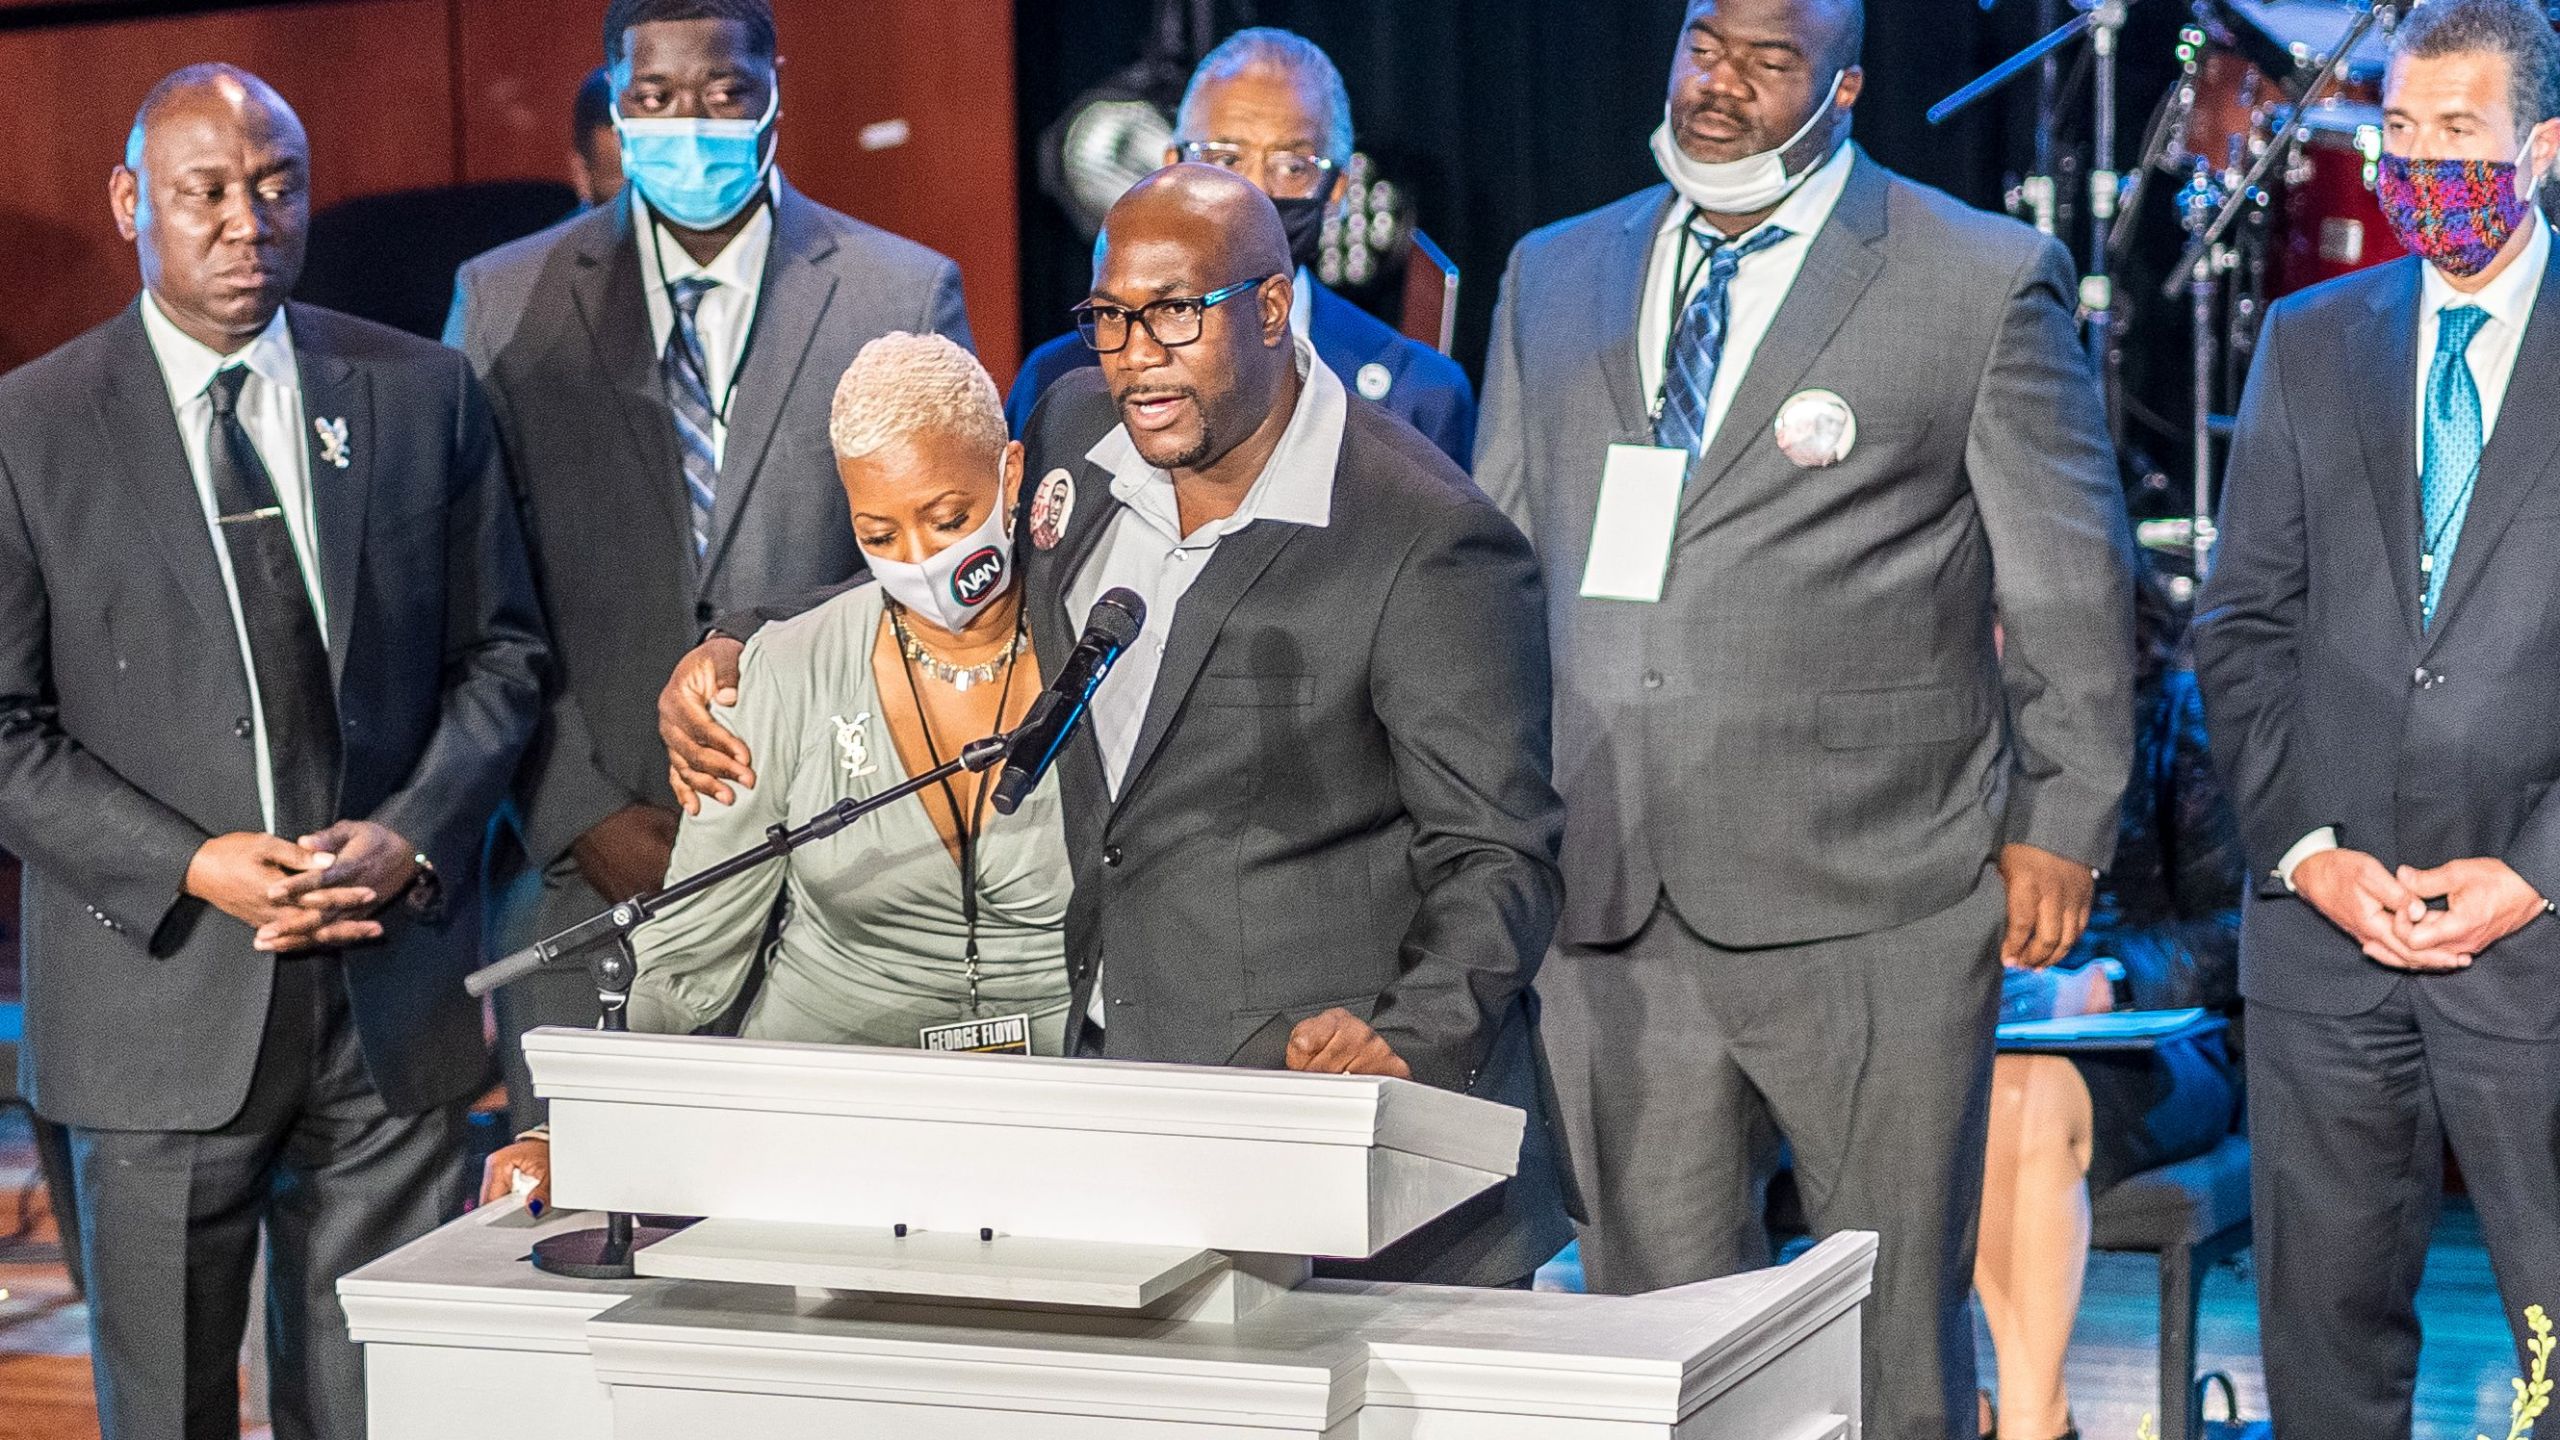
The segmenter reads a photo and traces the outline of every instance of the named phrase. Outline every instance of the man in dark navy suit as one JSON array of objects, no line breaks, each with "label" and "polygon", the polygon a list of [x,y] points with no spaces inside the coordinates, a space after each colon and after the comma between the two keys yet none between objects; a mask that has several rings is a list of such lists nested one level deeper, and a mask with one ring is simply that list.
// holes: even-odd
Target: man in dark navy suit
[{"label": "man in dark navy suit", "polygon": [[2377,197],[2411,256],[2293,296],[2269,311],[2237,423],[2212,570],[2201,594],[2195,642],[2216,760],[2234,799],[2256,876],[2241,933],[2258,1277],[2269,1402],[2279,1440],[2389,1440],[2410,1435],[2421,1331],[2414,1298],[2440,1200],[2447,1143],[2465,1175],[2509,1321],[2560,1294],[2560,928],[2549,913],[2560,879],[2560,414],[2548,398],[2560,367],[2560,248],[2531,202],[2560,153],[2560,46],[2535,0],[2432,0],[2399,26],[2386,74]]},{"label": "man in dark navy suit", "polygon": [[[1291,326],[1351,389],[1414,426],[1463,469],[1470,462],[1477,409],[1472,386],[1455,360],[1400,333],[1317,281],[1311,271],[1326,212],[1345,194],[1354,135],[1346,91],[1338,70],[1318,46],[1288,31],[1258,27],[1238,32],[1204,58],[1191,78],[1179,111],[1176,140],[1166,153],[1167,163],[1186,160],[1235,170],[1267,192],[1282,215],[1297,271]],[[1061,376],[1098,360],[1072,330],[1039,347],[1026,359],[1007,400],[1007,419],[1019,437],[1043,394]]]}]

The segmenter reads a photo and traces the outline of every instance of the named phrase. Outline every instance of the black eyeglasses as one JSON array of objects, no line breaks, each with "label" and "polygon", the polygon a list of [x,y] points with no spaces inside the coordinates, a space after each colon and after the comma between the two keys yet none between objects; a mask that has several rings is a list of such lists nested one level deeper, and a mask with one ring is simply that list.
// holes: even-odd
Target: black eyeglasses
[{"label": "black eyeglasses", "polygon": [[1134,309],[1099,301],[1086,301],[1070,311],[1084,343],[1096,353],[1107,354],[1123,350],[1130,339],[1132,321],[1143,327],[1157,345],[1171,349],[1198,341],[1209,309],[1229,299],[1255,291],[1274,276],[1266,276],[1224,287],[1200,296],[1163,298]]}]

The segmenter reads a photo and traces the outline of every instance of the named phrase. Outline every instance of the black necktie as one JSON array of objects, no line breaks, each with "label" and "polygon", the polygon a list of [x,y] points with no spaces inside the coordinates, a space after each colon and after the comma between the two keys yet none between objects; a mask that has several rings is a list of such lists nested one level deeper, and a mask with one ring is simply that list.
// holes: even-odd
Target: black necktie
[{"label": "black necktie", "polygon": [[222,532],[230,559],[266,733],[278,835],[290,838],[317,831],[334,821],[341,752],[328,657],[289,529],[268,472],[236,412],[248,370],[237,366],[218,372],[207,391],[213,413],[206,460]]}]

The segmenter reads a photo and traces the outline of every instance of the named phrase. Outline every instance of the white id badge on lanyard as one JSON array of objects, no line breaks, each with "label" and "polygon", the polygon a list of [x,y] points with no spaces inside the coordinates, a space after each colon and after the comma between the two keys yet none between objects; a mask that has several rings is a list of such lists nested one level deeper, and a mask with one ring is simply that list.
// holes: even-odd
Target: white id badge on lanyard
[{"label": "white id badge on lanyard", "polygon": [[1682,490],[1692,458],[1686,449],[1614,443],[1608,447],[1581,593],[1586,598],[1658,603],[1665,582]]}]

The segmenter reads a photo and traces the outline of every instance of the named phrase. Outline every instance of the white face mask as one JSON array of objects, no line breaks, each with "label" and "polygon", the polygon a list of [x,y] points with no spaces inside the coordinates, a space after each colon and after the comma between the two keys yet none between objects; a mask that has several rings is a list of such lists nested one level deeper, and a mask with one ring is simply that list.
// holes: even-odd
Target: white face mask
[{"label": "white face mask", "polygon": [[1825,97],[1797,132],[1777,147],[1730,162],[1701,162],[1681,151],[1673,138],[1667,104],[1665,119],[1651,135],[1651,148],[1661,172],[1678,194],[1705,213],[1727,215],[1749,215],[1778,204],[1821,164],[1820,159],[1808,164],[1802,172],[1789,176],[1782,157],[1812,132],[1833,107],[1846,73],[1839,71]]},{"label": "white face mask", "polygon": [[997,501],[976,529],[928,557],[921,565],[866,554],[868,566],[887,595],[950,633],[964,632],[1010,587],[1012,543],[1009,509],[1002,502],[1001,464]]}]

